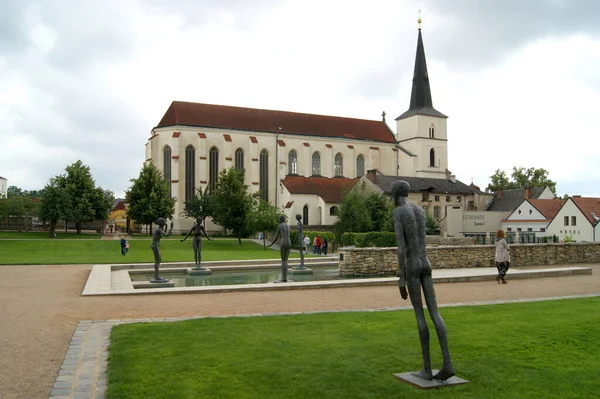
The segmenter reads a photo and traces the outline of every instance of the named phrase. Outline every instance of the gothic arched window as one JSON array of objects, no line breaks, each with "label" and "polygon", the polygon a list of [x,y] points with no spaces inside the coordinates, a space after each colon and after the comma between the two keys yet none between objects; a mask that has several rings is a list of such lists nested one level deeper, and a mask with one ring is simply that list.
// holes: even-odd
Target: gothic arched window
[{"label": "gothic arched window", "polygon": [[269,196],[268,185],[268,153],[266,149],[263,149],[260,154],[259,189],[261,193],[261,199],[268,201]]},{"label": "gothic arched window", "polygon": [[240,170],[244,169],[244,152],[242,148],[238,148],[235,153],[235,169]]},{"label": "gothic arched window", "polygon": [[334,166],[334,176],[337,177],[343,177],[343,157],[341,153],[337,153],[335,157]]},{"label": "gothic arched window", "polygon": [[195,195],[195,149],[192,145],[188,145],[185,150],[185,201],[191,200]]},{"label": "gothic arched window", "polygon": [[212,147],[209,152],[209,187],[212,192],[215,188],[218,180],[219,170],[219,151],[216,147]]},{"label": "gothic arched window", "polygon": [[172,153],[171,149],[168,145],[163,148],[163,179],[167,182],[168,186],[169,197],[173,196],[172,195],[172,182],[171,184],[172,176],[172,171],[171,167],[172,163]]},{"label": "gothic arched window", "polygon": [[431,138],[435,138],[435,128],[433,124],[431,124],[429,128],[429,137]]},{"label": "gothic arched window", "polygon": [[291,150],[288,155],[288,174],[296,175],[298,172],[297,154],[295,150]]},{"label": "gothic arched window", "polygon": [[305,205],[303,208],[303,225],[308,225],[308,215],[309,217],[308,209],[308,205]]},{"label": "gothic arched window", "polygon": [[365,171],[365,162],[364,157],[362,154],[357,157],[356,161],[357,177],[361,177],[364,175]]},{"label": "gothic arched window", "polygon": [[430,160],[430,167],[435,167],[435,150],[432,148],[431,147],[429,156]]},{"label": "gothic arched window", "polygon": [[315,176],[320,176],[321,174],[320,161],[320,155],[318,152],[314,152],[312,156],[312,175]]}]

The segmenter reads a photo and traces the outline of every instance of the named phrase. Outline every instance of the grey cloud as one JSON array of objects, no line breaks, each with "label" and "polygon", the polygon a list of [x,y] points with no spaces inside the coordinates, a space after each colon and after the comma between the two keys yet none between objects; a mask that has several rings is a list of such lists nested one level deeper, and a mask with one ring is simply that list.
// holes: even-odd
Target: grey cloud
[{"label": "grey cloud", "polygon": [[438,56],[451,63],[457,63],[466,66],[479,66],[495,62],[517,47],[539,38],[585,33],[595,35],[600,35],[600,3],[594,0],[530,0],[526,1],[518,0],[487,1],[471,0],[431,0],[427,3],[439,17],[459,20],[457,25],[432,41],[427,42],[426,21],[423,27],[425,44]]},{"label": "grey cloud", "polygon": [[11,53],[25,48],[28,42],[27,33],[23,23],[26,15],[28,5],[25,1],[15,0],[4,0],[0,2],[0,57],[4,54]]}]

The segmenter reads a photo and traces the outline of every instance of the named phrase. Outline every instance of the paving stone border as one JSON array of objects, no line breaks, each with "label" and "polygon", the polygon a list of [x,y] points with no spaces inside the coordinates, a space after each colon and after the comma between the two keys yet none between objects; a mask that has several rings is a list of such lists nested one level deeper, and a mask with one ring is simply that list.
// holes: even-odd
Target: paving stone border
[{"label": "paving stone border", "polygon": [[[252,317],[286,315],[350,312],[365,312],[390,311],[412,309],[412,306],[397,306],[376,308],[295,312],[284,312],[241,314],[210,316],[192,316],[169,318],[151,318],[107,320],[98,321],[94,320],[83,320],[79,322],[73,335],[55,383],[50,394],[50,399],[104,399],[107,387],[108,348],[110,344],[110,334],[113,326],[123,324],[149,322],[169,322],[208,318],[241,317]],[[523,302],[533,302],[577,298],[599,297],[600,294],[580,295],[491,301],[463,303],[440,304],[439,307],[473,306],[490,305]]]}]

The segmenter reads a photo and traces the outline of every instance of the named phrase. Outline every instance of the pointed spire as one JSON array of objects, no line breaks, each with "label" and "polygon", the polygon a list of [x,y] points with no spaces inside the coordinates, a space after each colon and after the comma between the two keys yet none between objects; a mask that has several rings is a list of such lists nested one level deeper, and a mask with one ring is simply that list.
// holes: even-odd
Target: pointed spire
[{"label": "pointed spire", "polygon": [[429,78],[427,70],[426,60],[422,36],[420,24],[422,19],[419,17],[418,21],[419,25],[418,34],[418,38],[414,69],[410,105],[409,109],[395,120],[407,118],[414,115],[424,115],[444,118],[448,117],[433,108],[431,92]]}]

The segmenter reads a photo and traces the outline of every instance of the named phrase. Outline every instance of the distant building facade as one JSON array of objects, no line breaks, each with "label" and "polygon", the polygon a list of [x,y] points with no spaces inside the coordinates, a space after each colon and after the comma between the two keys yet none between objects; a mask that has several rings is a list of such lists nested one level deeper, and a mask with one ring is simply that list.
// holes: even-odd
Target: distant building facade
[{"label": "distant building facade", "polygon": [[573,196],[566,200],[563,205],[552,220],[547,227],[546,232],[550,235],[556,235],[561,241],[570,240],[581,242],[583,241],[592,242],[600,241],[600,227],[598,222],[600,221],[600,198],[594,198],[577,196]]},{"label": "distant building facade", "polygon": [[8,186],[7,179],[1,176],[0,177],[0,198],[7,198],[7,190]]},{"label": "distant building facade", "polygon": [[[396,119],[397,134],[393,133],[386,123],[384,113],[381,120],[370,120],[269,110],[174,101],[151,133],[146,146],[146,162],[153,162],[161,171],[170,188],[171,197],[176,198],[174,222],[176,230],[188,230],[194,221],[180,217],[185,201],[195,196],[197,188],[215,188],[220,171],[233,167],[244,170],[246,182],[251,193],[260,192],[260,197],[283,209],[290,221],[299,213],[306,225],[330,225],[336,221],[335,210],[340,204],[342,191],[352,185],[369,170],[377,170],[384,175],[391,176],[401,175],[424,178],[446,178],[448,165],[446,116],[433,107],[422,36],[419,28],[410,108]],[[208,221],[208,230],[219,228]]]}]

